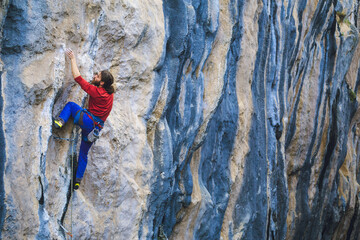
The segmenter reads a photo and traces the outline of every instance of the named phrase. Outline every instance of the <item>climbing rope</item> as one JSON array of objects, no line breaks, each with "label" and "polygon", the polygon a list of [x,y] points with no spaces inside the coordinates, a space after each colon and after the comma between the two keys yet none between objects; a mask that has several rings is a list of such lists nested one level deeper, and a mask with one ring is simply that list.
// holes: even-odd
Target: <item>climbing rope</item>
[{"label": "climbing rope", "polygon": [[[72,215],[73,211],[72,203],[73,199],[72,200],[73,189],[74,171],[74,154],[75,150],[74,148],[75,142],[75,138],[74,138],[71,145],[72,146],[71,149],[71,183],[70,198],[71,214],[71,223],[70,230],[72,233],[73,221],[73,217],[72,219],[73,213]],[[72,240],[72,236],[71,234],[71,238]]]},{"label": "climbing rope", "polygon": [[72,203],[73,186],[74,170],[74,161],[75,143],[75,138],[72,139],[68,138],[63,138],[53,135],[51,136],[55,139],[68,141],[72,144],[70,145],[71,159],[71,166],[70,191],[70,231],[69,231],[62,225],[60,221],[58,221],[58,223],[60,226],[70,238],[71,239],[73,238],[72,231],[73,223],[72,208],[73,210]]},{"label": "climbing rope", "polygon": [[51,136],[55,139],[61,140],[65,140],[71,142],[72,142],[76,139],[64,138],[63,138],[53,135]]}]

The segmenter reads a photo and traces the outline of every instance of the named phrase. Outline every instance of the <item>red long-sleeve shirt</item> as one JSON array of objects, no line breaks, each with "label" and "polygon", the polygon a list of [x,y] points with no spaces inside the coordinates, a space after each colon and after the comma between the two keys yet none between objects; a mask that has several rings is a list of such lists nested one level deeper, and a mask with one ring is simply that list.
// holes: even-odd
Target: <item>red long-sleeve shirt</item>
[{"label": "red long-sleeve shirt", "polygon": [[80,76],[78,76],[75,80],[81,87],[84,91],[90,95],[89,99],[88,110],[90,112],[105,122],[111,111],[113,103],[113,94],[108,94],[106,90],[105,89],[101,87],[97,87],[89,83]]}]

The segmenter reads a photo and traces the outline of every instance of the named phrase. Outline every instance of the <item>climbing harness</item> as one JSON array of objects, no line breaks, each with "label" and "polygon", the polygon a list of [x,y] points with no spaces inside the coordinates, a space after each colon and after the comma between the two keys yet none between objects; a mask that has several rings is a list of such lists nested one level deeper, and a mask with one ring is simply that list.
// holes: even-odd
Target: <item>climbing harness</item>
[{"label": "climbing harness", "polygon": [[71,233],[72,233],[73,218],[72,217],[72,198],[73,188],[73,184],[74,172],[73,174],[74,168],[74,158],[75,146],[74,141],[75,143],[75,138],[72,139],[68,138],[63,138],[53,135],[51,136],[55,139],[69,141],[71,144],[70,148],[71,154],[71,170],[70,191],[70,221],[71,223],[70,227],[70,231],[68,231],[61,223],[59,219],[58,222],[59,226],[63,229],[66,234],[70,236],[70,239],[74,238],[73,237]]},{"label": "climbing harness", "polygon": [[98,127],[100,129],[102,129],[104,125],[104,122],[98,117],[97,117],[91,113],[86,109],[82,109],[82,110],[77,111],[76,115],[75,113],[74,124],[81,125],[83,125],[83,117],[85,113],[92,121],[93,121],[94,125]]},{"label": "climbing harness", "polygon": [[93,122],[95,126],[96,126],[100,129],[102,129],[104,125],[104,122],[98,117],[97,117],[91,113],[87,110],[84,110],[84,111]]},{"label": "climbing harness", "polygon": [[93,122],[93,129],[87,136],[83,136],[83,140],[87,142],[95,142],[100,136],[100,131],[103,127],[104,126],[104,122],[98,117],[97,117],[90,112],[86,109],[82,109],[77,112],[74,119],[74,124],[81,125],[83,125],[83,117],[85,113]]}]

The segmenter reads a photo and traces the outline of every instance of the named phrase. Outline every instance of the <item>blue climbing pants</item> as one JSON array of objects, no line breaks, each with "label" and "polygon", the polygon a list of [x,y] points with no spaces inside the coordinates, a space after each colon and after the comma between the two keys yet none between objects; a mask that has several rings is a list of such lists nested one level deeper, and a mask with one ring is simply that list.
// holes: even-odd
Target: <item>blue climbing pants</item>
[{"label": "blue climbing pants", "polygon": [[[83,114],[83,123],[82,125],[78,124],[82,130],[82,138],[78,160],[78,165],[76,173],[76,178],[82,179],[87,165],[88,153],[93,143],[91,142],[84,141],[84,137],[88,137],[86,136],[91,132],[94,127],[93,119],[92,121],[87,114]],[[65,123],[69,120],[70,116],[74,118],[76,114],[79,110],[83,110],[80,106],[73,102],[68,102],[63,109],[59,116]]]}]

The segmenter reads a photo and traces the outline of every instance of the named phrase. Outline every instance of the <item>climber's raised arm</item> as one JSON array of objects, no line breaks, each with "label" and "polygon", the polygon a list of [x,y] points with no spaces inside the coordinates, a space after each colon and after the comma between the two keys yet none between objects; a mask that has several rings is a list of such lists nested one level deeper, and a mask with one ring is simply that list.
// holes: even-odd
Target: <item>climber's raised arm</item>
[{"label": "climber's raised arm", "polygon": [[80,76],[80,73],[78,68],[76,62],[75,56],[72,50],[68,48],[68,49],[65,50],[66,54],[69,58],[71,62],[71,66],[72,74],[74,78],[74,79]]}]

